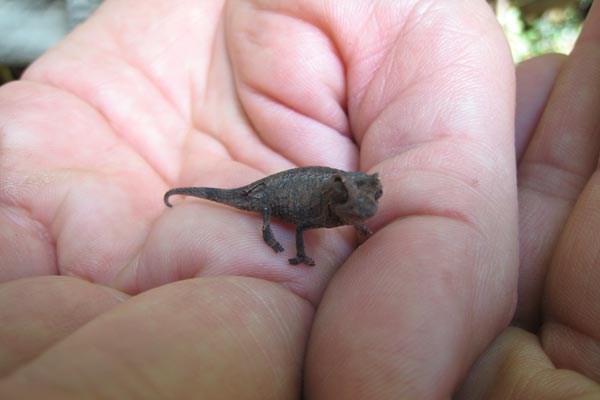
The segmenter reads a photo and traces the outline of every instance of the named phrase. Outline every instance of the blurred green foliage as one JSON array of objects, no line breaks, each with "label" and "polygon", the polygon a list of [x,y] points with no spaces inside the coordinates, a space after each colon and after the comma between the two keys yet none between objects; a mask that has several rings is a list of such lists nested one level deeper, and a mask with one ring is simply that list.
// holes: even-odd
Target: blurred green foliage
[{"label": "blurred green foliage", "polygon": [[511,3],[503,12],[496,14],[504,30],[512,50],[514,61],[518,62],[542,54],[555,52],[569,54],[580,32],[585,15],[585,10],[588,10],[593,0],[577,0],[569,3],[562,7],[549,8],[540,15],[534,18],[523,14],[522,9]]}]

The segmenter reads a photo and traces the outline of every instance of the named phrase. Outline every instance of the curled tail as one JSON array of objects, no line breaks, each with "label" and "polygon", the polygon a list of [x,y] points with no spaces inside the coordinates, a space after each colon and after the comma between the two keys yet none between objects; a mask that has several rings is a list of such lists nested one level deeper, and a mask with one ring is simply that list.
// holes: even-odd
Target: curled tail
[{"label": "curled tail", "polygon": [[180,188],[175,188],[166,192],[164,196],[164,202],[169,208],[173,205],[169,202],[169,198],[173,195],[184,195],[196,197],[228,205],[243,210],[250,210],[247,195],[243,190],[237,189],[224,189],[204,187],[184,187]]}]

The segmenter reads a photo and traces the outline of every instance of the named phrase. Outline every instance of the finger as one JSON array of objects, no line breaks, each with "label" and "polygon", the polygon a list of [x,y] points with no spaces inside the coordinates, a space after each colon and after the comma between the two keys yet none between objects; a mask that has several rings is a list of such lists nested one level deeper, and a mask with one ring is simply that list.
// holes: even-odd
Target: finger
[{"label": "finger", "polygon": [[557,369],[545,353],[537,336],[517,328],[509,328],[499,337],[495,341],[473,368],[463,386],[456,396],[457,399],[477,400],[482,399],[545,399],[550,400],[557,399],[593,399],[600,396],[600,386],[594,382],[572,371]]},{"label": "finger", "polygon": [[195,398],[276,399],[295,398],[300,389],[303,352],[307,331],[313,309],[304,301],[277,285],[251,278],[222,278],[188,280],[165,286],[142,294],[88,324],[29,364],[18,370],[0,384],[0,394],[15,393],[22,398],[36,394],[44,394],[44,398],[115,398],[174,399]]},{"label": "finger", "polygon": [[544,323],[542,327],[542,336],[544,347],[557,367],[576,370],[597,381],[600,380],[600,294],[597,289],[600,283],[598,232],[600,225],[600,172],[598,168],[598,147],[600,140],[600,117],[597,112],[600,102],[600,4],[596,2],[591,10],[574,52],[574,61],[587,65],[596,75],[581,77],[589,79],[581,81],[580,86],[575,88],[577,95],[590,102],[582,104],[591,125],[586,133],[589,137],[590,147],[596,146],[595,170],[578,199],[562,231],[550,268],[544,295]]},{"label": "finger", "polygon": [[[361,164],[381,174],[384,188],[380,213],[373,219],[378,232],[355,251],[330,283],[318,310],[307,355],[306,392],[314,398],[441,398],[450,396],[474,360],[509,321],[514,306],[517,268],[516,192],[514,163],[513,65],[503,36],[484,2],[435,3],[426,1],[408,3],[373,3],[362,29],[339,30],[346,43],[360,42],[361,46],[340,49],[355,56],[348,60],[350,104],[348,112],[361,147]],[[357,26],[364,18],[364,10],[357,16],[346,6],[340,26]]]},{"label": "finger", "polygon": [[519,284],[519,311],[516,317],[519,322],[534,328],[539,321],[540,303],[547,268],[561,230],[578,196],[597,165],[600,145],[598,106],[600,102],[600,74],[598,70],[600,60],[597,7],[588,15],[588,21],[572,53],[562,68],[534,135],[518,167],[521,245],[521,278]]},{"label": "finger", "polygon": [[37,357],[46,350],[75,331],[86,323],[125,300],[128,296],[107,287],[92,284],[75,278],[54,276],[16,280],[0,285],[0,366],[0,378]]},{"label": "finger", "polygon": [[295,4],[284,1],[244,1],[229,1],[227,9],[227,43],[234,71],[236,88],[245,112],[264,143],[298,165],[325,165],[352,171],[358,168],[357,149],[350,132],[346,110],[346,82],[344,78],[344,64],[338,53],[337,38],[332,38],[327,31],[322,29],[323,22],[314,2],[306,1]]},{"label": "finger", "polygon": [[527,60],[517,65],[516,70],[516,92],[515,143],[517,159],[520,160],[526,149],[538,123],[546,105],[553,86],[562,66],[567,58],[567,56],[560,54],[547,54]]}]

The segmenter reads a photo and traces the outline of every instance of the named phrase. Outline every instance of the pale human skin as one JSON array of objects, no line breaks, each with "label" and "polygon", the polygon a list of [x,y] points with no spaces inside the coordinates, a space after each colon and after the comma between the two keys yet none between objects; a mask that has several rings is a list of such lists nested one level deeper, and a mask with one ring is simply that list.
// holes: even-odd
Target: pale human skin
[{"label": "pale human skin", "polygon": [[[108,0],[92,19],[35,63],[21,81],[0,88],[0,386],[0,398],[161,398],[309,399],[486,398],[563,398],[577,395],[598,396],[600,313],[598,254],[600,183],[598,172],[600,101],[600,4],[595,3],[577,49],[568,57],[549,56],[517,67],[517,115],[513,66],[505,38],[484,1],[212,1],[122,0]],[[374,235],[356,250],[352,228],[308,232],[305,238],[320,266],[292,267],[271,252],[256,233],[258,217],[193,199],[168,210],[161,201],[166,188],[184,185],[236,187],[280,170],[302,165],[320,165],[379,173],[385,189],[378,214],[367,222]],[[294,233],[291,226],[275,223],[272,228],[284,247],[293,249]],[[526,328],[506,328],[513,321]]]}]

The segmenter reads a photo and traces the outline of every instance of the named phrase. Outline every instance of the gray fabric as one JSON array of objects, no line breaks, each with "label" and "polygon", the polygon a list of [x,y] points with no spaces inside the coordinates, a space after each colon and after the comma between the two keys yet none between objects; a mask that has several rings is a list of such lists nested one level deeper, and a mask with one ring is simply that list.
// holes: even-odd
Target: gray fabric
[{"label": "gray fabric", "polygon": [[69,20],[69,25],[71,29],[77,25],[82,22],[98,7],[102,0],[66,0],[66,7],[67,13]]},{"label": "gray fabric", "polygon": [[0,0],[0,64],[15,65],[24,65],[31,62],[63,37],[78,24],[84,20],[95,10],[102,0]]}]

